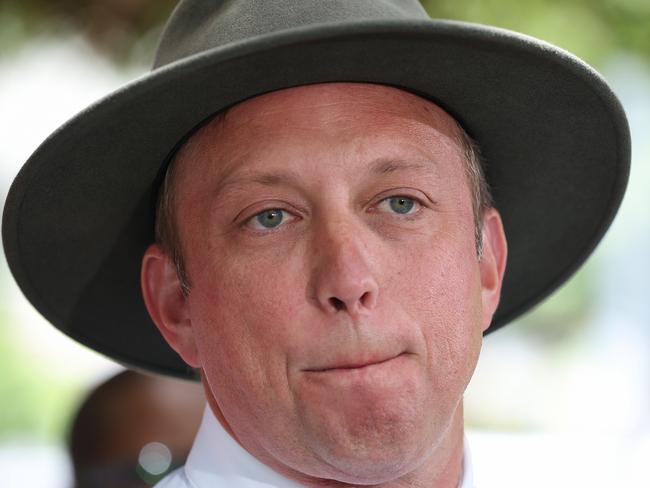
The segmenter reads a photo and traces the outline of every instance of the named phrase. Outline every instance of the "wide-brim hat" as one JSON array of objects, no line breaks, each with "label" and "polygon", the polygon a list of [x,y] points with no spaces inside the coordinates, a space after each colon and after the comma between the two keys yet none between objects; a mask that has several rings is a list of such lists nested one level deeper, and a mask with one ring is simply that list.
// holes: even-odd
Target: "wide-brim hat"
[{"label": "wide-brim hat", "polygon": [[622,107],[606,83],[593,69],[567,52],[528,36],[482,25],[430,19],[416,0],[282,0],[263,2],[252,0],[210,1],[186,0],[176,8],[162,35],[153,71],[83,110],[50,136],[28,160],[13,183],[6,202],[2,226],[4,247],[10,268],[26,297],[51,323],[72,338],[126,365],[181,377],[194,375],[162,338],[147,313],[140,290],[140,265],[143,252],[153,239],[156,194],[164,168],[180,141],[212,114],[251,97],[279,89],[308,84],[339,81],[377,83],[401,88],[437,103],[459,122],[479,144],[486,163],[486,175],[505,226],[509,252],[500,305],[488,333],[494,331],[540,302],[574,273],[602,238],[620,204],[629,173],[630,149],[629,131]]}]

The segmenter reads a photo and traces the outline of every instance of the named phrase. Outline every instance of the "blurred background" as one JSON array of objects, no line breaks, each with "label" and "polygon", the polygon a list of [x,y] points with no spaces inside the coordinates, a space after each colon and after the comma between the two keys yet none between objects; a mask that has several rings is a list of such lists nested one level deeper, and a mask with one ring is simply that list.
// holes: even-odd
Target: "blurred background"
[{"label": "blurred background", "polygon": [[[645,468],[650,458],[650,222],[650,5],[647,0],[438,0],[423,2],[431,16],[491,24],[536,36],[573,52],[597,68],[610,83],[624,105],[632,128],[633,162],[628,191],[616,221],[586,266],[561,290],[524,318],[486,338],[476,373],[466,393],[466,423],[479,487],[650,486],[650,476]],[[158,35],[175,2],[170,0],[0,0],[0,200],[4,202],[10,183],[24,161],[53,130],[90,103],[149,70]],[[64,446],[72,417],[88,390],[122,370],[119,366],[65,337],[42,319],[19,292],[3,258],[0,262],[0,462],[3,487],[69,488],[73,471]]]}]

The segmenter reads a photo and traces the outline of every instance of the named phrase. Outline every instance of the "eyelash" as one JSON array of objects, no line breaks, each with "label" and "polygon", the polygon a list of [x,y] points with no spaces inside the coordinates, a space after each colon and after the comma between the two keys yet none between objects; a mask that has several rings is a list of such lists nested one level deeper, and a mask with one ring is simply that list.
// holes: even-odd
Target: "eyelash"
[{"label": "eyelash", "polygon": [[[400,214],[393,211],[393,215],[405,220],[414,220],[421,211],[424,205],[419,198],[403,194],[396,194],[381,199],[373,208],[377,207],[381,204],[395,198],[405,198],[414,202],[414,211],[406,214]],[[284,218],[277,227],[263,229],[250,227],[250,224],[254,222],[254,219],[261,214],[273,210],[278,210],[285,214],[293,214],[284,208],[278,207],[269,207],[256,213],[247,219],[242,224],[243,227],[249,227],[250,230],[258,234],[265,235],[272,233],[284,227]]]}]

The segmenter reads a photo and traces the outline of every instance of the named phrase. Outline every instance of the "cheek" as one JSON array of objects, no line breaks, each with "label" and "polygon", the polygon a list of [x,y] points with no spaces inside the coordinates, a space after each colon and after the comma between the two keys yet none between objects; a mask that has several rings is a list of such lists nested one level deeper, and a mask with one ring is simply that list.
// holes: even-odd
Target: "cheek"
[{"label": "cheek", "polygon": [[210,370],[223,377],[234,378],[239,385],[244,385],[251,392],[264,392],[270,387],[281,395],[286,389],[286,353],[295,337],[295,327],[292,334],[290,319],[296,303],[305,294],[299,292],[295,279],[291,279],[293,272],[280,262],[270,267],[267,260],[250,260],[243,264],[225,259],[229,264],[218,266],[207,266],[194,274],[190,296],[190,305],[193,325],[196,331],[199,350],[206,374],[210,374]]},{"label": "cheek", "polygon": [[422,247],[418,253],[411,253],[418,258],[405,256],[403,260],[402,282],[413,292],[405,295],[402,300],[406,309],[417,323],[421,324],[421,331],[426,350],[427,371],[436,390],[464,389],[475,367],[482,339],[481,319],[482,309],[479,267],[473,245],[461,246],[438,241],[431,246]]}]

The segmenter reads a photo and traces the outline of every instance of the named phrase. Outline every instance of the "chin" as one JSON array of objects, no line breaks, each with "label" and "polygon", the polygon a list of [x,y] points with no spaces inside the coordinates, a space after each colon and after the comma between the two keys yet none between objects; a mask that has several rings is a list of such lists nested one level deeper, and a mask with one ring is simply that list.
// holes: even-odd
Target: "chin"
[{"label": "chin", "polygon": [[[354,484],[377,484],[397,479],[414,470],[424,462],[436,443],[435,434],[435,422],[411,408],[406,410],[390,411],[365,406],[363,415],[351,415],[337,422],[333,420],[328,426],[320,425],[317,431],[310,439],[311,450],[322,463],[326,472],[318,473],[318,477]],[[429,429],[422,427],[428,425]]]},{"label": "chin", "polygon": [[429,445],[425,448],[415,449],[413,443],[408,445],[394,446],[384,446],[374,450],[367,449],[362,452],[351,452],[347,454],[336,452],[326,452],[324,460],[327,464],[327,471],[322,477],[340,482],[352,484],[374,485],[396,480],[407,475],[415,470],[424,463],[431,450]]}]

